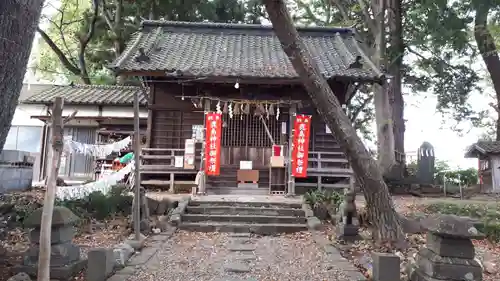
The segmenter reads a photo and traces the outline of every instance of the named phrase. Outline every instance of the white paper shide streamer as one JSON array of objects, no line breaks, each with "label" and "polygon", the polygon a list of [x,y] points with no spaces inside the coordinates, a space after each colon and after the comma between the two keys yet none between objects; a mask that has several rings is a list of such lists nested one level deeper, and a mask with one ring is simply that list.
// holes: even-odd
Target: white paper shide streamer
[{"label": "white paper shide streamer", "polygon": [[125,176],[133,171],[135,165],[135,161],[131,161],[127,166],[104,177],[95,182],[90,183],[81,185],[58,187],[56,193],[56,197],[61,200],[81,199],[90,194],[98,191],[104,194],[108,194],[113,186],[125,178]]},{"label": "white paper shide streamer", "polygon": [[[94,192],[99,191],[104,194],[108,194],[112,187],[125,178],[125,176],[133,171],[135,165],[133,160],[128,165],[121,169],[103,177],[97,181],[82,185],[58,187],[56,193],[56,197],[61,200],[81,199]],[[64,138],[64,151],[69,154],[82,154],[99,158],[105,157],[115,152],[118,152],[127,147],[131,142],[131,137],[128,137],[120,141],[113,143],[101,145],[80,143],[72,140],[70,136]]]},{"label": "white paper shide streamer", "polygon": [[65,137],[64,142],[64,152],[71,154],[82,154],[92,156],[99,158],[106,157],[114,152],[118,152],[127,147],[131,142],[131,137],[128,137],[120,141],[108,144],[86,144],[77,142],[72,140],[70,135],[69,137]]}]

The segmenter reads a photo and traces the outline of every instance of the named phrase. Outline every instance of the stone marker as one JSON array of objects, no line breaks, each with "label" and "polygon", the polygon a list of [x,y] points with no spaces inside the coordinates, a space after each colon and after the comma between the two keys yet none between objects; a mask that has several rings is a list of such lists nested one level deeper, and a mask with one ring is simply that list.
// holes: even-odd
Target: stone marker
[{"label": "stone marker", "polygon": [[452,215],[442,215],[428,218],[422,221],[423,227],[427,229],[428,233],[427,238],[427,247],[420,250],[416,259],[416,263],[411,271],[409,276],[411,281],[432,281],[436,280],[461,281],[482,281],[482,269],[479,263],[474,259],[475,251],[471,239],[483,239],[484,235],[478,232],[471,221]]},{"label": "stone marker", "polygon": [[337,239],[349,241],[354,241],[360,239],[359,232],[359,226],[357,220],[357,212],[355,202],[356,193],[353,188],[349,188],[344,191],[344,202],[340,204],[337,219],[338,225],[337,223],[336,229]]},{"label": "stone marker", "polygon": [[[72,243],[75,232],[74,225],[79,219],[72,211],[65,207],[55,205],[53,213],[51,232],[51,245],[50,276],[52,280],[67,280],[74,276],[84,268],[87,261],[80,258],[80,247]],[[30,247],[26,253],[22,265],[17,268],[17,272],[24,272],[36,278],[38,263],[38,258],[40,249],[39,240],[41,225],[42,207],[32,213],[25,221],[25,227],[33,229],[30,232]]]},{"label": "stone marker", "polygon": [[9,278],[7,281],[31,281],[31,279],[29,275],[23,272],[21,272]]},{"label": "stone marker", "polygon": [[115,266],[119,268],[125,267],[126,263],[131,256],[135,253],[135,250],[129,245],[125,243],[122,243],[114,247],[113,253],[114,251],[115,265]]},{"label": "stone marker", "polygon": [[372,256],[373,262],[372,266],[373,274],[373,281],[401,281],[400,274],[400,260],[399,256],[393,254],[385,253],[373,253]]},{"label": "stone marker", "polygon": [[105,281],[113,272],[115,261],[113,249],[101,248],[96,248],[98,249],[93,249],[88,252],[88,263],[86,273],[86,281]]}]

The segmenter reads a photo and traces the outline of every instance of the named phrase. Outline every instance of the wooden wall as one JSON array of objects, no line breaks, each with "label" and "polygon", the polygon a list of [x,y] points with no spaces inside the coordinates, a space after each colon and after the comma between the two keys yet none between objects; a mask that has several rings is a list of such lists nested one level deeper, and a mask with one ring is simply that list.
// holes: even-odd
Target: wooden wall
[{"label": "wooden wall", "polygon": [[[181,99],[181,96],[214,96],[214,97],[256,100],[303,100],[304,107],[298,109],[298,113],[313,115],[313,120],[310,147],[310,151],[331,151],[337,149],[337,142],[331,134],[327,133],[325,124],[312,106],[309,97],[300,85],[274,85],[258,86],[254,85],[242,86],[238,89],[234,88],[232,84],[211,84],[183,85],[175,83],[156,83],[151,85],[151,99],[149,107],[147,146],[153,148],[184,148],[185,139],[192,138],[192,125],[203,125],[203,106],[195,107],[190,98]],[[341,100],[345,94],[344,85],[337,85],[336,92]],[[289,112],[282,112],[284,116]]]}]

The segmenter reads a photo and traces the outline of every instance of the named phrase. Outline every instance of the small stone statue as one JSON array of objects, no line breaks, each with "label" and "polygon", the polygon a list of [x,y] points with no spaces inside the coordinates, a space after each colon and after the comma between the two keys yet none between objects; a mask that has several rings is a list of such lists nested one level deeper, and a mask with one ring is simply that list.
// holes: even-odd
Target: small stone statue
[{"label": "small stone statue", "polygon": [[357,212],[355,202],[356,193],[354,189],[353,188],[349,188],[344,190],[344,200],[339,206],[338,218],[338,222],[343,224],[350,225],[354,224],[354,220],[357,216]]},{"label": "small stone statue", "polygon": [[356,193],[354,188],[349,188],[344,190],[344,202],[341,203],[339,207],[338,217],[337,219],[338,223],[336,227],[337,239],[348,241],[352,241],[360,239],[359,234],[359,228],[357,220],[357,214],[355,202]]}]

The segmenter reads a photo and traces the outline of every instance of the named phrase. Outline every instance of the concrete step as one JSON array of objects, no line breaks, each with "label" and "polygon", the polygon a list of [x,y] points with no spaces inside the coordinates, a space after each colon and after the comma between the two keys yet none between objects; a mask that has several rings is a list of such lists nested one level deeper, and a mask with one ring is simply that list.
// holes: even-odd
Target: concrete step
[{"label": "concrete step", "polygon": [[260,202],[256,201],[240,202],[218,201],[199,201],[193,200],[189,202],[189,206],[206,207],[249,207],[272,208],[289,208],[298,209],[302,210],[302,203],[276,202]]},{"label": "concrete step", "polygon": [[206,190],[208,194],[219,195],[268,195],[269,193],[269,189],[267,188],[226,188],[214,186],[212,186]]},{"label": "concrete step", "polygon": [[291,208],[277,208],[255,207],[244,207],[222,206],[188,206],[186,210],[186,214],[196,214],[219,215],[225,214],[228,215],[254,215],[277,216],[305,216],[305,212],[301,209]]},{"label": "concrete step", "polygon": [[220,222],[184,222],[180,224],[180,229],[184,230],[204,232],[222,232],[245,233],[252,233],[264,235],[271,235],[277,233],[290,233],[307,230],[307,224],[250,224],[242,223]]},{"label": "concrete step", "polygon": [[306,217],[288,216],[277,216],[255,215],[219,215],[197,214],[183,214],[182,217],[182,221],[189,222],[234,222],[238,223],[261,224],[302,224],[306,223]]}]

